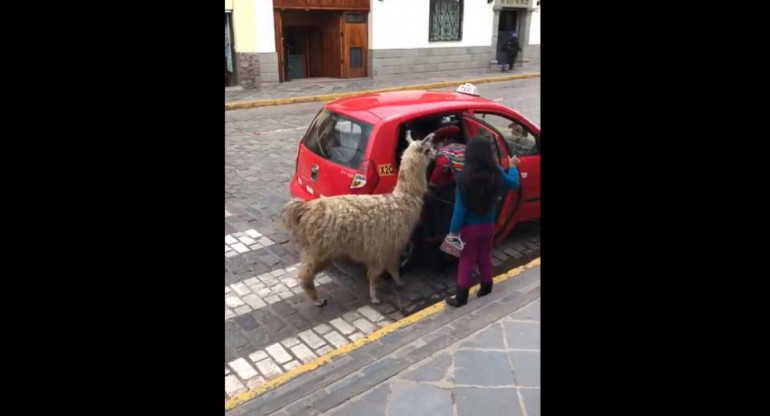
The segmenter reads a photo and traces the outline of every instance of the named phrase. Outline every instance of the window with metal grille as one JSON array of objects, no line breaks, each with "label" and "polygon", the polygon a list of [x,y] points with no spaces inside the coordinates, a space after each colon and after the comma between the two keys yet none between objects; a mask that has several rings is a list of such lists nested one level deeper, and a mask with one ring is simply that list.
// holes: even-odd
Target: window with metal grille
[{"label": "window with metal grille", "polygon": [[458,41],[462,40],[463,0],[430,0],[430,24],[429,41]]},{"label": "window with metal grille", "polygon": [[366,23],[367,19],[366,18],[366,14],[360,13],[347,13],[346,16],[346,23]]},{"label": "window with metal grille", "polygon": [[349,51],[349,60],[351,68],[359,68],[363,66],[362,59],[362,48],[358,47],[351,47]]}]

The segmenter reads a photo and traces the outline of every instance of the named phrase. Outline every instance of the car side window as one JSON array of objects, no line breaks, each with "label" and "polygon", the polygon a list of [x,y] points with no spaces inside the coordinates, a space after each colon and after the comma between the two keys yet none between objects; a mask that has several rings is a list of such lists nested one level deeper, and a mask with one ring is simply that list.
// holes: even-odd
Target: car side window
[{"label": "car side window", "polygon": [[414,119],[406,121],[399,126],[397,143],[394,158],[395,165],[398,169],[400,165],[402,155],[408,145],[406,139],[407,131],[411,130],[412,123],[429,120],[432,120],[435,124],[434,129],[428,129],[435,131],[444,127],[451,126],[458,126],[461,130],[459,138],[463,139],[462,130],[462,125],[460,116],[456,114],[445,114],[443,115],[432,115],[423,117],[419,119]]},{"label": "car side window", "polygon": [[526,127],[514,120],[497,114],[476,112],[475,117],[483,120],[497,129],[503,136],[510,154],[514,154],[519,156],[539,155],[536,137],[526,129]]}]

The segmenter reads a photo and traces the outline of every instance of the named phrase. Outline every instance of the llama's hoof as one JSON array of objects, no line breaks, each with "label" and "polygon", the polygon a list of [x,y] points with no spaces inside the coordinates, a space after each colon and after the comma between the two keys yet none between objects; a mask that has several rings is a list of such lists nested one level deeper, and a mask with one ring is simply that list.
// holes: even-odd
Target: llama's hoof
[{"label": "llama's hoof", "polygon": [[322,307],[327,305],[327,300],[325,299],[320,299],[316,301],[314,301],[314,304],[319,307]]},{"label": "llama's hoof", "polygon": [[376,304],[380,303],[381,302],[379,298],[375,297],[371,297],[371,303]]}]

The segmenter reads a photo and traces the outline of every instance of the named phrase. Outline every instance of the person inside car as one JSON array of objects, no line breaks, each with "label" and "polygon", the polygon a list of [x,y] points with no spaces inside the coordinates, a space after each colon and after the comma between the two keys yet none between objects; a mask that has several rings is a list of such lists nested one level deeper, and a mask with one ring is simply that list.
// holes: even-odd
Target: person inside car
[{"label": "person inside car", "polygon": [[437,149],[437,154],[434,167],[429,180],[430,185],[434,187],[441,187],[451,183],[456,183],[456,179],[457,175],[464,165],[465,144],[463,142],[460,129],[455,126],[448,126],[440,129],[435,132],[434,143]]}]

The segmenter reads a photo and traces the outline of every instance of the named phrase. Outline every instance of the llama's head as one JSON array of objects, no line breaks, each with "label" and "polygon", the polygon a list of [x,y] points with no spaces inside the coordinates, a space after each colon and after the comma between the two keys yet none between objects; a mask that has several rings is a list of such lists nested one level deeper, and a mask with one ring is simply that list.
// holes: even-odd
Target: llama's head
[{"label": "llama's head", "polygon": [[513,136],[514,140],[514,141],[519,142],[526,138],[528,134],[526,130],[522,126],[517,123],[513,122],[515,123],[510,123],[508,127],[509,127]]},{"label": "llama's head", "polygon": [[427,168],[431,159],[436,157],[436,151],[432,142],[434,136],[433,132],[421,140],[413,140],[409,132],[407,132],[406,140],[409,144],[402,156],[398,175],[397,186],[393,193],[405,193],[422,198],[428,188],[427,181]]}]

